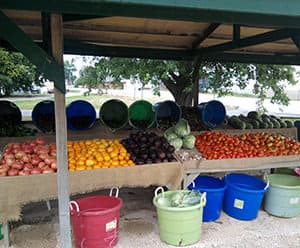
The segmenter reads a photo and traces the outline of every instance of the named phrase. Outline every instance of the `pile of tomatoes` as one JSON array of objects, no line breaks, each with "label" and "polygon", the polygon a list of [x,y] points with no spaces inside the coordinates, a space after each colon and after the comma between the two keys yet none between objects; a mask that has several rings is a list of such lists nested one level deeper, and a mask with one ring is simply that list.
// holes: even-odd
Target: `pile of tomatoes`
[{"label": "pile of tomatoes", "polygon": [[45,140],[42,138],[37,138],[34,140],[28,141],[21,143],[9,143],[5,148],[3,152],[1,161],[0,166],[0,176],[20,176],[36,174],[55,173],[57,169],[56,156],[56,144],[45,144]]},{"label": "pile of tomatoes", "polygon": [[211,160],[215,159],[238,158],[264,157],[269,156],[300,155],[300,143],[290,138],[277,134],[262,133],[235,135],[226,134],[221,132],[214,132],[206,131],[196,137],[196,146],[201,153],[204,158]]},{"label": "pile of tomatoes", "polygon": [[130,155],[127,151],[125,147],[117,140],[109,140],[102,139],[98,140],[72,141],[68,141],[68,161],[69,171],[82,170],[88,170],[102,168],[112,168],[126,166],[133,166],[134,162],[130,159]]}]

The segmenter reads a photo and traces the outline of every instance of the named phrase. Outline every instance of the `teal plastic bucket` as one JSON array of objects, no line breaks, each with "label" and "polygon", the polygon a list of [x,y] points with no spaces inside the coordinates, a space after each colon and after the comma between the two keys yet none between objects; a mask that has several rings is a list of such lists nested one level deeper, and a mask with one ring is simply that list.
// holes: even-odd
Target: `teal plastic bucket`
[{"label": "teal plastic bucket", "polygon": [[207,128],[215,128],[223,124],[225,120],[226,115],[226,111],[225,107],[221,102],[216,100],[211,100],[213,101],[204,102],[199,104],[198,107],[200,118]]},{"label": "teal plastic bucket", "polygon": [[284,217],[288,218],[298,216],[300,213],[300,178],[295,176],[290,175],[278,174],[271,174],[265,178],[270,182],[270,186],[269,190],[266,194],[264,208],[269,214],[280,217]]},{"label": "teal plastic bucket", "polygon": [[67,126],[69,129],[76,130],[85,130],[89,129],[95,124],[96,118],[96,113],[95,109],[92,104],[86,101],[82,100],[77,100],[72,102],[68,105],[66,109],[67,121]]},{"label": "teal plastic bucket", "polygon": [[[157,195],[157,189],[155,192],[155,196],[153,199],[153,204],[156,206],[160,236],[160,238],[162,241],[172,245],[179,246],[184,246],[193,244],[199,241],[201,238],[202,221],[203,209],[206,203],[206,195],[202,193],[200,203],[192,206],[186,207],[170,207],[162,206],[159,202],[165,199],[169,199],[178,192],[182,192],[182,190],[163,192]],[[183,190],[187,192],[189,190]]]},{"label": "teal plastic bucket", "polygon": [[244,174],[233,173],[225,176],[225,180],[227,187],[224,198],[224,212],[230,216],[237,219],[244,220],[252,220],[256,218],[261,205],[264,194],[267,190],[269,185],[263,181],[256,177]]},{"label": "teal plastic bucket", "polygon": [[35,105],[34,107],[31,115],[33,123],[38,129],[45,133],[50,133],[55,132],[55,108],[54,101],[50,100],[44,100]]},{"label": "teal plastic bucket", "polygon": [[180,106],[175,102],[170,100],[166,100],[168,101],[159,102],[154,105],[155,111],[155,120],[158,128],[167,129],[170,127],[175,125],[180,119],[182,114]]},{"label": "teal plastic bucket", "polygon": [[155,121],[155,110],[153,106],[150,102],[143,100],[139,100],[134,102],[129,106],[128,112],[129,110],[129,122],[130,126],[136,129],[142,129],[142,130],[150,128],[154,125]]},{"label": "teal plastic bucket", "polygon": [[99,114],[100,119],[104,125],[108,127],[112,130],[116,130],[125,127],[128,122],[128,108],[126,104],[120,100],[112,99],[113,100],[109,100],[102,104]]}]

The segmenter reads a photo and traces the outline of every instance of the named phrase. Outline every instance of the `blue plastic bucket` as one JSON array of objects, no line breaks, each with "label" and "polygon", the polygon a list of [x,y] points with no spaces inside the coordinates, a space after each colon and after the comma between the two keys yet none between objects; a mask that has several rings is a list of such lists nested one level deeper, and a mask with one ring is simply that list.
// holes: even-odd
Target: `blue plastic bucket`
[{"label": "blue plastic bucket", "polygon": [[170,100],[166,100],[166,101],[156,103],[154,106],[155,110],[155,119],[158,127],[166,128],[166,129],[174,125],[180,120],[182,113],[180,106],[175,102]]},{"label": "blue plastic bucket", "polygon": [[31,115],[33,123],[38,129],[45,133],[50,133],[55,131],[55,110],[54,101],[50,100],[44,100],[35,105],[34,107]]},{"label": "blue plastic bucket", "polygon": [[233,173],[225,176],[225,180],[227,187],[224,198],[224,212],[230,216],[237,219],[244,220],[251,220],[256,218],[261,205],[264,194],[268,188],[268,183],[265,182],[253,176],[242,174]]},{"label": "blue plastic bucket", "polygon": [[67,125],[69,129],[76,130],[86,130],[90,128],[95,124],[96,118],[96,113],[95,109],[92,104],[86,101],[82,100],[77,100],[72,102],[68,105],[66,109],[67,119]]},{"label": "blue plastic bucket", "polygon": [[225,181],[214,177],[208,176],[198,176],[193,183],[188,186],[189,191],[190,190],[197,190],[201,192],[202,193],[206,192],[206,197],[207,201],[205,206],[203,210],[203,221],[206,222],[214,221],[218,219],[219,219],[221,212],[223,204],[224,193],[227,186],[226,187]]},{"label": "blue plastic bucket", "polygon": [[226,111],[225,107],[221,102],[216,100],[211,100],[213,101],[204,102],[199,104],[198,107],[200,118],[205,125],[209,128],[215,128],[219,126],[224,122],[226,115]]}]

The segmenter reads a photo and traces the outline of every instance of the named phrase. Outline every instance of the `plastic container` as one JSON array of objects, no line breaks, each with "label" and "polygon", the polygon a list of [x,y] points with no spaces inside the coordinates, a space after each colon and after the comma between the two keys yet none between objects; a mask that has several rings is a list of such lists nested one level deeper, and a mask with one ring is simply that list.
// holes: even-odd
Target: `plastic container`
[{"label": "plastic container", "polygon": [[33,123],[38,129],[45,133],[50,133],[55,132],[55,108],[54,101],[50,100],[44,100],[35,105],[34,107],[31,115]]},{"label": "plastic container", "polygon": [[216,100],[211,100],[213,101],[204,102],[199,104],[198,107],[199,114],[200,118],[202,121],[206,126],[207,127],[212,129],[217,127],[224,123],[224,122],[226,115],[226,110],[224,106],[221,102]]},{"label": "plastic container", "polygon": [[18,106],[14,103],[10,101],[4,100],[0,100],[0,121],[2,122],[9,123],[18,124],[21,122],[22,118],[22,114]]},{"label": "plastic container", "polygon": [[119,100],[111,99],[113,100],[109,100],[102,104],[99,114],[100,119],[104,125],[108,127],[112,130],[115,130],[123,128],[128,122],[128,109],[127,105],[123,102]]},{"label": "plastic container", "polygon": [[144,129],[151,128],[155,122],[155,110],[153,106],[150,102],[144,100],[140,100],[133,102],[129,107],[129,125],[136,129]]},{"label": "plastic container", "polygon": [[248,175],[244,174],[233,173],[225,176],[225,180],[227,187],[224,198],[224,212],[230,216],[237,219],[244,220],[251,220],[256,218],[261,205],[264,194],[267,191],[269,184],[253,176]]},{"label": "plastic container", "polygon": [[155,104],[154,106],[155,110],[155,119],[158,127],[161,128],[166,129],[174,125],[180,120],[182,113],[180,106],[175,102],[173,101],[168,100],[166,101],[160,102]]},{"label": "plastic container", "polygon": [[112,189],[109,196],[103,195],[93,196],[81,198],[70,202],[70,212],[75,245],[76,248],[109,248],[116,245],[118,241],[119,221],[120,209],[122,206],[122,199],[118,198],[118,189],[115,196],[112,196]]},{"label": "plastic container", "polygon": [[3,238],[2,228],[2,224],[0,224],[0,240],[4,239]]},{"label": "plastic container", "polygon": [[300,140],[300,121],[298,120],[294,122],[294,125],[297,129],[297,136],[299,142]]},{"label": "plastic container", "polygon": [[66,109],[67,119],[67,126],[69,129],[76,130],[85,130],[89,129],[95,124],[96,118],[96,113],[95,109],[92,104],[86,101],[82,100],[77,100],[72,102],[68,105]]},{"label": "plastic container", "polygon": [[264,209],[272,215],[280,217],[284,217],[288,218],[298,216],[300,213],[300,178],[292,175],[271,174],[265,178],[270,182],[270,186],[268,192],[266,193],[265,200]]},{"label": "plastic container", "polygon": [[160,237],[162,241],[172,245],[179,246],[183,246],[193,244],[197,242],[201,239],[201,234],[202,220],[203,208],[206,202],[205,194],[202,195],[201,200],[199,204],[193,206],[180,208],[178,207],[166,207],[162,206],[158,203],[159,199],[164,197],[169,198],[179,191],[169,191],[158,194],[158,190],[163,188],[159,187],[155,192],[155,196],[153,199],[153,203],[156,207],[157,212]]},{"label": "plastic container", "polygon": [[221,212],[223,204],[224,193],[227,187],[224,180],[209,176],[198,176],[193,183],[189,185],[188,188],[190,190],[197,190],[201,192],[202,193],[206,192],[206,204],[203,210],[203,221],[206,222],[214,221],[218,219],[219,219]]}]

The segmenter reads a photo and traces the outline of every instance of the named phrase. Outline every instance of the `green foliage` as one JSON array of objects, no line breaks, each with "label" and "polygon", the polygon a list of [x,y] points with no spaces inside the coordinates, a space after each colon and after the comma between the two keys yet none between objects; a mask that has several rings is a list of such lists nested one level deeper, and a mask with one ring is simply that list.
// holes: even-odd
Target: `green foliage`
[{"label": "green foliage", "polygon": [[74,74],[77,70],[74,64],[74,59],[70,60],[72,61],[65,60],[67,61],[64,61],[64,66],[65,80],[71,84],[75,83],[76,77]]},{"label": "green foliage", "polygon": [[[139,82],[144,85],[149,84],[153,85],[155,94],[159,94],[159,89],[161,85],[165,85],[167,89],[171,92],[177,102],[181,105],[191,105],[192,101],[193,81],[193,73],[194,63],[190,61],[167,61],[161,60],[114,58],[106,58],[102,57],[97,59],[94,67],[97,72],[97,77],[103,76],[102,78],[110,77],[117,81],[124,79],[129,79],[133,82]],[[256,79],[256,83],[253,92],[259,98],[262,103],[266,96],[267,91],[270,90],[274,93],[271,99],[272,102],[287,105],[289,101],[283,90],[284,84],[295,84],[293,67],[289,66],[267,65],[240,64],[234,63],[220,63],[202,62],[199,73],[200,78],[208,78],[210,83],[209,87],[209,91],[220,96],[231,94],[233,86],[237,86],[242,89],[246,87],[250,79]]]},{"label": "green foliage", "polygon": [[9,96],[14,91],[21,90],[25,91],[30,91],[33,87],[33,83],[39,86],[43,84],[42,78],[37,71],[35,66],[30,63],[21,53],[12,53],[7,51],[3,49],[0,49],[0,95]]}]

